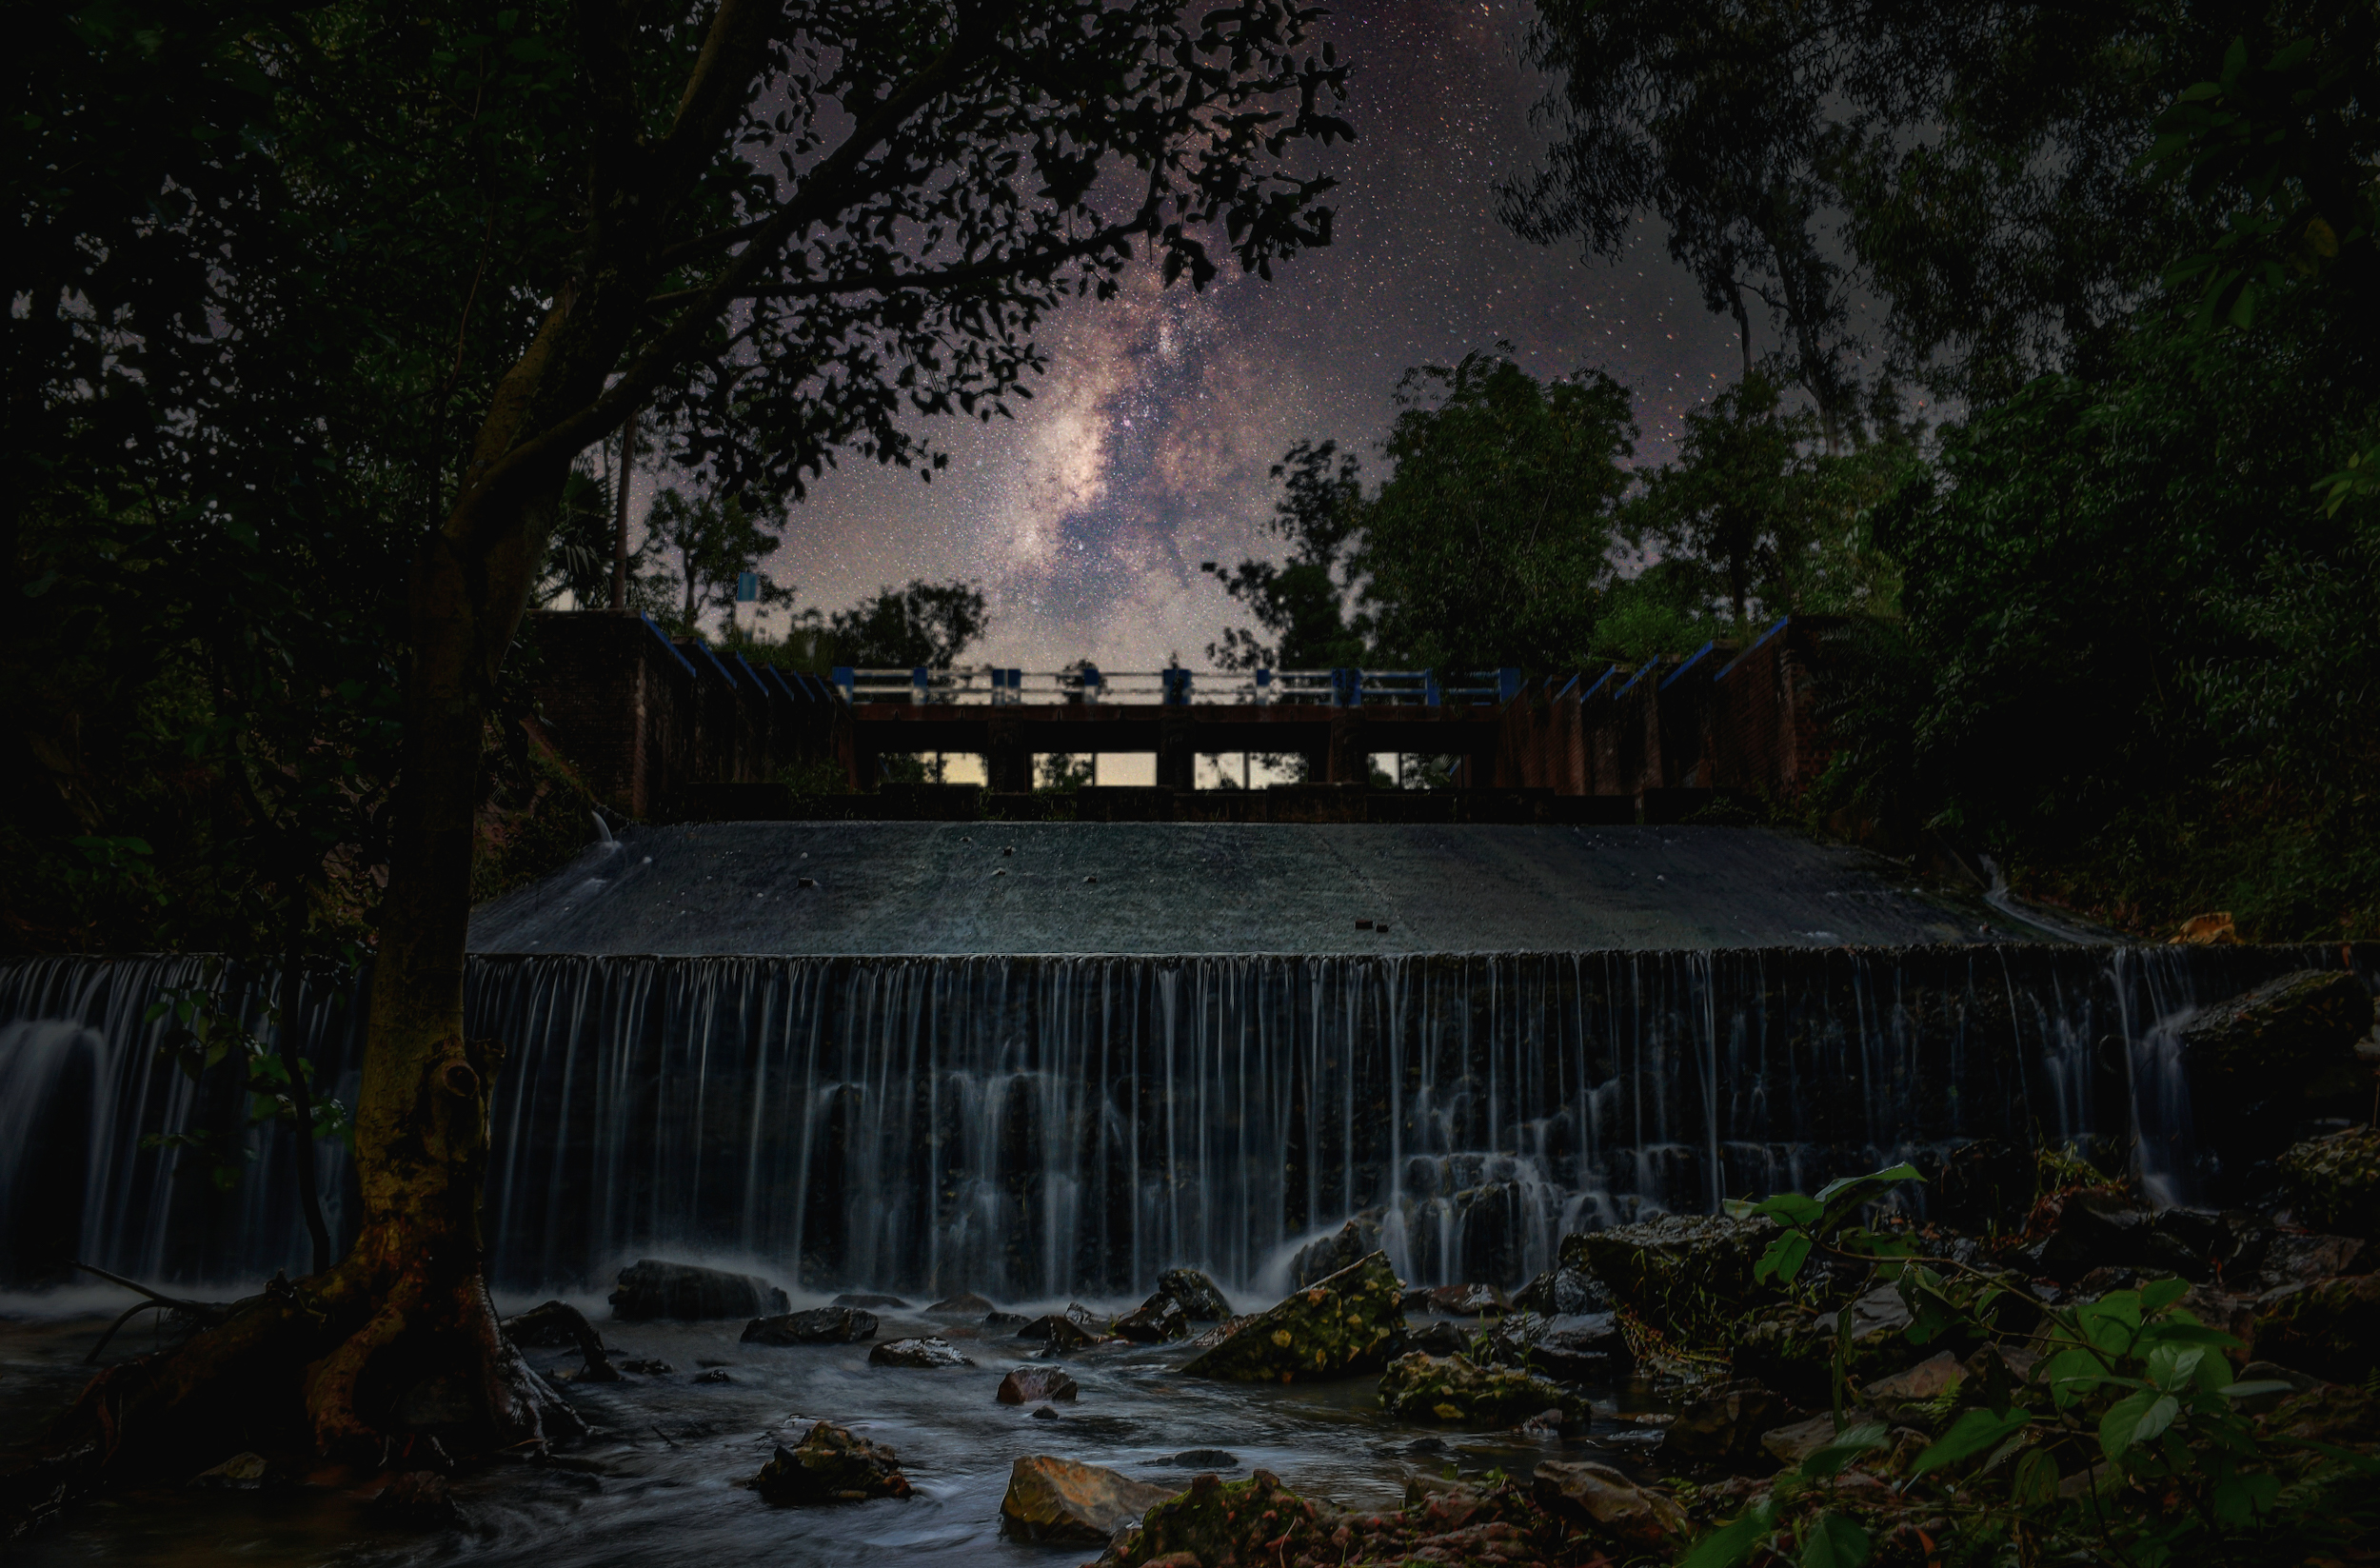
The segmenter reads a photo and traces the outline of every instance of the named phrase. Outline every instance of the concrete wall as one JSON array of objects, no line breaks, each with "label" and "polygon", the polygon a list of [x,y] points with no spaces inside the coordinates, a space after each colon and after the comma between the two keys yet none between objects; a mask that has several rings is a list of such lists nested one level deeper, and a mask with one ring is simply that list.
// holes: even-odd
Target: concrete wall
[{"label": "concrete wall", "polygon": [[1794,617],[1780,622],[1745,648],[1713,644],[1683,657],[1658,660],[1634,670],[1616,665],[1539,682],[1505,705],[1493,763],[1465,768],[1461,782],[1479,788],[1549,788],[1557,794],[1637,798],[1654,819],[1731,795],[1791,805],[1820,776],[1832,755],[1818,709],[1824,684],[1850,634],[1847,621],[1831,617]]},{"label": "concrete wall", "polygon": [[548,733],[602,801],[628,817],[665,822],[684,815],[694,791],[707,784],[765,783],[795,763],[832,756],[842,703],[824,682],[754,667],[737,656],[721,654],[695,638],[673,642],[646,618],[632,613],[546,611],[528,618],[532,688]]}]

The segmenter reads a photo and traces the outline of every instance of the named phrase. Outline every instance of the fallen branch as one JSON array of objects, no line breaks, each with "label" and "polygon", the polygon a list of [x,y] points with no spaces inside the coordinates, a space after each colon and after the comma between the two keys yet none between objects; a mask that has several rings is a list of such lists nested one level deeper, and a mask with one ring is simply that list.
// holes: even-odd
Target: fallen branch
[{"label": "fallen branch", "polygon": [[75,1260],[73,1266],[147,1298],[129,1308],[114,1320],[84,1360],[84,1365],[94,1365],[117,1333],[134,1316],[142,1311],[162,1310],[188,1320],[201,1326],[211,1326],[227,1320],[232,1308],[222,1304],[193,1301],[169,1297],[137,1282],[93,1265]]}]

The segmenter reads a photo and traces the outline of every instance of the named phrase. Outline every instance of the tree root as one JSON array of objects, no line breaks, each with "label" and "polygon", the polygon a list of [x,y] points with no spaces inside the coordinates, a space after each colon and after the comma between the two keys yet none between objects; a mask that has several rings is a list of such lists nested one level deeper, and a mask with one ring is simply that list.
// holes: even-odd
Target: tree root
[{"label": "tree root", "polygon": [[623,1380],[592,1325],[577,1308],[554,1299],[506,1320],[501,1324],[507,1340],[516,1346],[575,1345],[585,1362],[576,1380],[587,1382],[615,1382]]},{"label": "tree root", "polygon": [[160,1310],[202,1327],[218,1323],[228,1319],[235,1308],[230,1304],[200,1302],[168,1297],[135,1281],[78,1260],[72,1266],[143,1296],[145,1300],[125,1310],[110,1325],[84,1360],[85,1365],[96,1365],[107,1346],[130,1319],[142,1311]]},{"label": "tree root", "polygon": [[[368,1271],[352,1260],[327,1274],[295,1283],[277,1278],[264,1293],[225,1307],[177,1301],[124,1280],[149,1299],[133,1310],[196,1308],[197,1331],[178,1345],[136,1356],[98,1372],[36,1449],[0,1460],[0,1539],[15,1538],[83,1496],[118,1484],[188,1477],[241,1451],[329,1457],[366,1470],[447,1468],[452,1459],[532,1447],[585,1435],[587,1424],[526,1361],[505,1333],[477,1274],[441,1279],[432,1270]],[[581,1318],[579,1327],[601,1356],[600,1342]]]}]

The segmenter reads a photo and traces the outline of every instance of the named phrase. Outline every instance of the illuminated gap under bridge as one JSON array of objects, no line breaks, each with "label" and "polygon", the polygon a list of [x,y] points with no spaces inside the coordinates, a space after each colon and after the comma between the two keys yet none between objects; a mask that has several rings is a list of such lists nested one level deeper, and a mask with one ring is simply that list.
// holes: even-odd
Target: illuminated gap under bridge
[{"label": "illuminated gap under bridge", "polygon": [[1493,754],[1497,741],[1499,709],[1523,690],[1524,674],[1516,668],[1442,678],[1435,671],[1360,669],[1113,672],[1084,664],[1050,673],[1002,668],[962,670],[836,667],[830,678],[849,703],[852,719],[850,764],[855,787],[873,788],[884,755],[955,752],[982,755],[990,790],[1005,793],[1031,789],[1035,755],[1154,754],[1159,788],[1192,789],[1198,755],[1299,755],[1310,782],[1364,784],[1375,752],[1470,757]]}]

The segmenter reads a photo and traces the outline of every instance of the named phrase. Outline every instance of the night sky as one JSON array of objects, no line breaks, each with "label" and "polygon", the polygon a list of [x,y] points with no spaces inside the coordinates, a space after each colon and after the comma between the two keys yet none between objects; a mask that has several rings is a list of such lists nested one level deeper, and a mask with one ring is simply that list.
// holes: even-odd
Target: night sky
[{"label": "night sky", "polygon": [[1732,378],[1739,363],[1732,321],[1706,314],[1689,278],[1670,264],[1653,227],[1618,264],[1585,258],[1575,242],[1546,248],[1520,240],[1494,219],[1494,183],[1533,159],[1542,140],[1526,120],[1542,85],[1518,60],[1526,7],[1508,0],[1345,0],[1329,27],[1353,67],[1347,113],[1359,137],[1315,159],[1339,178],[1335,244],[1276,267],[1273,282],[1226,271],[1200,295],[1140,270],[1116,301],[1078,303],[1043,332],[1053,364],[1013,423],[941,422],[927,428],[952,459],[932,484],[866,464],[831,471],[792,512],[771,575],[798,586],[802,604],[834,609],[881,585],[916,577],[973,579],[990,597],[992,631],[968,659],[1046,671],[1086,656],[1109,670],[1152,670],[1173,654],[1196,667],[1223,625],[1244,619],[1199,563],[1274,551],[1262,528],[1277,493],[1266,470],[1299,438],[1334,438],[1363,452],[1373,478],[1401,370],[1509,340],[1523,367],[1542,376],[1600,365],[1636,392],[1640,462],[1663,458],[1678,414]]}]

